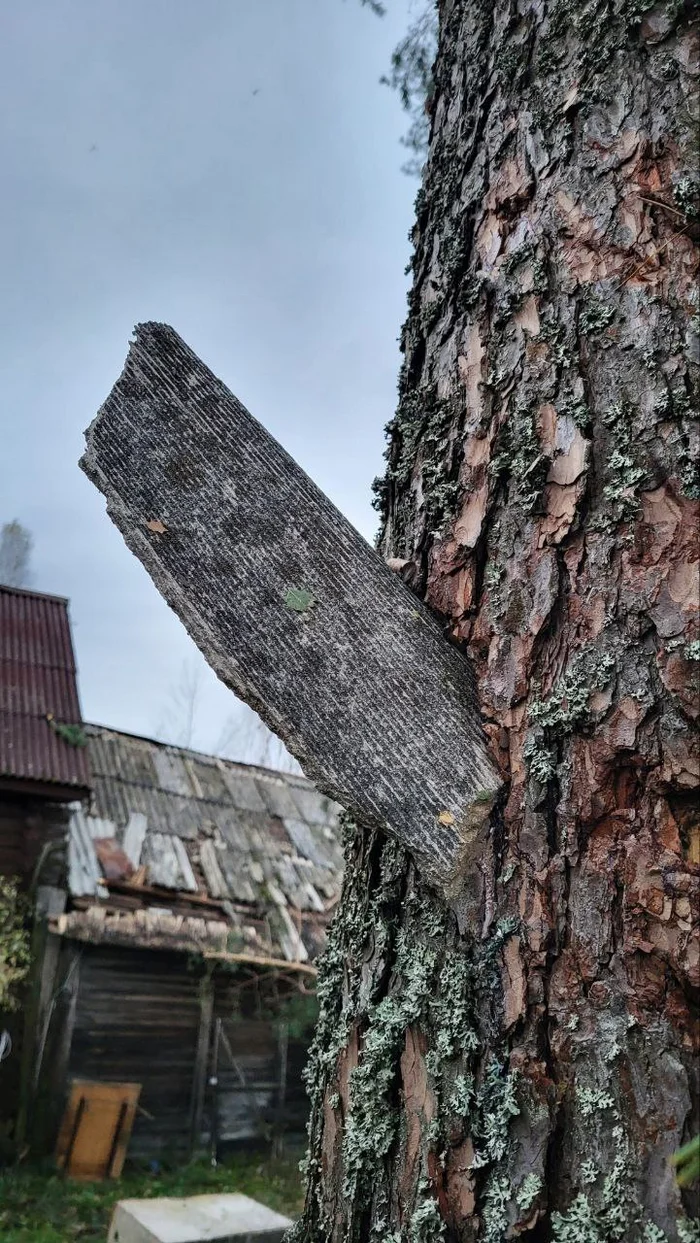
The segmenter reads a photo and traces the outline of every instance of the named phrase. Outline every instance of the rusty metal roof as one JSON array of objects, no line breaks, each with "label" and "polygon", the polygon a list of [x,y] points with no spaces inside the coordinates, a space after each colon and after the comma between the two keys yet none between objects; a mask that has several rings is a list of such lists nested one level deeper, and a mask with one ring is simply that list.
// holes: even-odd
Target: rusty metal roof
[{"label": "rusty metal roof", "polygon": [[[62,930],[69,935],[120,942],[189,947],[198,909],[183,912],[183,903],[209,900],[211,949],[221,954],[227,945],[230,951],[302,964],[315,956],[322,943],[325,924],[341,890],[342,852],[337,826],[339,809],[305,778],[229,761],[92,725],[85,726],[94,790],[91,807],[73,810],[69,843],[69,889],[74,900],[95,899],[89,910],[76,910],[62,921]],[[119,910],[110,889],[115,877],[106,875],[100,859],[126,859],[123,880],[131,908]]]},{"label": "rusty metal roof", "polygon": [[76,671],[66,599],[0,585],[0,779],[54,785],[57,797],[66,797],[66,791],[73,791],[73,797],[80,796],[90,788],[87,748],[71,744],[57,732],[56,725],[81,725],[81,715],[76,682]]}]

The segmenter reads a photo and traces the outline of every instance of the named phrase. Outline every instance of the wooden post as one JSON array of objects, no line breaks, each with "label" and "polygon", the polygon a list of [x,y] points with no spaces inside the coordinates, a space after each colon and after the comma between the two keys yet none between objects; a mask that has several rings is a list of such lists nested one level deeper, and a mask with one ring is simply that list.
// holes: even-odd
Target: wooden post
[{"label": "wooden post", "polygon": [[196,1052],[193,1070],[190,1139],[190,1157],[194,1154],[200,1142],[206,1089],[213,1014],[214,994],[211,965],[208,965],[200,982],[199,996],[200,1000],[200,1018]]},{"label": "wooden post", "polygon": [[50,1109],[52,1115],[47,1131],[55,1136],[68,1094],[67,1078],[79,993],[81,948],[71,943],[68,948],[60,996],[62,1021],[50,1073],[50,1091],[47,1096],[51,1103]]},{"label": "wooden post", "polygon": [[61,943],[49,930],[49,919],[58,915],[65,907],[66,895],[63,890],[49,886],[40,886],[36,894],[31,943],[31,966],[24,1011],[19,1102],[15,1132],[15,1142],[19,1152],[34,1145],[35,1129],[30,1128],[32,1121],[37,1123],[43,1120],[34,1118],[33,1108],[52,1008]]},{"label": "wooden post", "polygon": [[285,1114],[287,1086],[289,1042],[289,1028],[286,1022],[278,1023],[277,1032],[279,1075],[276,1109],[276,1115],[272,1146],[273,1156],[280,1157],[284,1149]]},{"label": "wooden post", "polygon": [[219,1115],[219,1051],[221,1027],[221,1019],[217,1017],[214,1021],[214,1033],[212,1050],[211,1069],[209,1080],[211,1108],[210,1139],[210,1165],[215,1168],[218,1163]]},{"label": "wooden post", "polygon": [[479,718],[471,669],[463,654],[447,641],[435,619],[286,453],[168,325],[149,323],[137,326],[124,370],[88,431],[82,467],[106,498],[109,514],[221,679],[264,718],[319,786],[364,823],[390,829],[418,858],[426,875],[451,889],[482,850],[481,838],[500,780],[489,756]]}]

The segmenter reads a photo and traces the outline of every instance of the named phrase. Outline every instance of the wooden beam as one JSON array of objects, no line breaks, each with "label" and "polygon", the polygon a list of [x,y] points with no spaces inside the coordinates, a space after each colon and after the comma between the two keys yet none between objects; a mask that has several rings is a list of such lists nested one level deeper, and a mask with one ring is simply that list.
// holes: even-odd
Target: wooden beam
[{"label": "wooden beam", "polygon": [[[212,908],[212,914],[217,911],[221,914],[225,909],[222,900],[210,898],[207,895],[146,884],[141,885],[126,881],[103,879],[103,883],[110,892],[121,893],[143,899],[143,896],[157,898],[162,905],[179,906],[183,905],[196,907],[199,914],[199,908]],[[94,899],[91,895],[88,899],[88,905],[94,905]],[[140,905],[145,906],[142,900]]]},{"label": "wooden beam", "polygon": [[196,1052],[193,1069],[192,1092],[190,1114],[190,1138],[189,1149],[191,1158],[200,1145],[208,1071],[214,999],[214,989],[212,977],[212,968],[209,964],[199,983],[200,1018]]},{"label": "wooden beam", "polygon": [[222,681],[259,713],[321,789],[365,823],[389,829],[414,853],[427,876],[452,889],[479,853],[479,833],[500,783],[481,729],[471,668],[462,653],[445,639],[436,620],[278,444],[167,324],[139,324],[123,371],[89,429],[82,468],[106,497],[108,513]]},{"label": "wooden beam", "polygon": [[[39,1119],[35,1118],[34,1105],[56,990],[56,977],[62,943],[49,930],[49,920],[64,911],[66,903],[66,892],[56,886],[36,885],[35,890],[35,904],[30,953],[31,964],[23,1008],[23,1024],[19,1102],[15,1130],[15,1140],[18,1151],[22,1151],[27,1140],[32,1148],[35,1137],[31,1130]],[[41,858],[35,868],[35,875],[41,871]]]},{"label": "wooden beam", "polygon": [[275,957],[254,955],[244,953],[222,952],[203,949],[202,956],[206,959],[210,959],[215,961],[237,963],[243,965],[278,969],[287,973],[297,973],[306,974],[316,977],[319,970],[312,964]]},{"label": "wooden beam", "polygon": [[82,954],[82,947],[71,946],[63,961],[63,982],[58,996],[60,1001],[59,1012],[60,1027],[48,1074],[48,1096],[52,1117],[47,1130],[58,1129],[58,1124],[69,1093],[68,1074],[73,1036],[76,1018],[80,984],[80,961]]},{"label": "wooden beam", "polygon": [[274,1157],[278,1158],[282,1155],[284,1146],[285,1112],[287,1089],[289,1046],[289,1028],[287,1022],[277,1023],[277,1045],[279,1070],[272,1150]]}]

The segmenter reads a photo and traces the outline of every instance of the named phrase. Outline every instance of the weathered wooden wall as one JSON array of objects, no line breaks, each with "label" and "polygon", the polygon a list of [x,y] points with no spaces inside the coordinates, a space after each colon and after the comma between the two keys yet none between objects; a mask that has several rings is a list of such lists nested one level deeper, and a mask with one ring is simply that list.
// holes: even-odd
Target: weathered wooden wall
[{"label": "weathered wooden wall", "polygon": [[[225,1042],[219,1051],[217,1109],[217,1128],[221,1144],[236,1143],[255,1136],[270,1135],[280,1126],[288,1136],[300,1137],[304,1134],[308,1113],[308,1102],[301,1075],[308,1053],[307,1041],[291,1038],[286,1049],[287,1063],[283,1097],[280,1105],[280,1041],[278,1031],[268,1005],[260,1016],[255,1015],[255,994],[251,989],[241,994],[236,980],[221,974],[214,982],[214,1017],[222,1020]],[[209,1134],[213,1102],[211,1094],[206,1102],[205,1125]],[[229,1048],[236,1066],[231,1064],[228,1054]]]},{"label": "weathered wooden wall", "polygon": [[42,882],[53,884],[59,882],[64,866],[65,851],[59,848],[59,844],[66,839],[68,816],[68,811],[65,805],[0,789],[0,875],[11,877],[16,876],[28,883],[45,844],[56,845],[42,868]]},{"label": "weathered wooden wall", "polygon": [[197,976],[187,970],[186,958],[171,954],[148,951],[84,947],[81,957],[80,981],[67,1075],[105,1081],[140,1082],[142,1086],[140,1105],[151,1117],[139,1112],[133,1131],[129,1155],[148,1158],[166,1151],[174,1156],[184,1156],[188,1151],[192,1077],[199,1024],[199,1001]]},{"label": "weathered wooden wall", "polygon": [[[47,1045],[38,1110],[52,1113],[50,1126],[40,1125],[41,1145],[50,1148],[70,1078],[142,1083],[140,1104],[129,1149],[130,1159],[185,1158],[193,1146],[210,1144],[213,1098],[207,1086],[198,1109],[198,1095],[210,1077],[213,1025],[203,1023],[204,995],[202,968],[182,954],[163,951],[80,945],[65,941],[57,981],[69,980],[69,987],[61,991]],[[237,977],[221,971],[212,981],[212,1019],[220,1018],[236,1066],[232,1066],[225,1047],[220,1047],[216,1127],[221,1145],[270,1138],[276,1126],[301,1137],[307,1117],[307,1104],[300,1076],[307,1050],[303,1041],[289,1041],[285,1109],[279,1117],[279,1051],[274,1017],[268,1009],[256,1014],[255,989],[245,989],[241,1002]],[[206,1062],[197,1056],[202,1033],[205,1041]]]}]

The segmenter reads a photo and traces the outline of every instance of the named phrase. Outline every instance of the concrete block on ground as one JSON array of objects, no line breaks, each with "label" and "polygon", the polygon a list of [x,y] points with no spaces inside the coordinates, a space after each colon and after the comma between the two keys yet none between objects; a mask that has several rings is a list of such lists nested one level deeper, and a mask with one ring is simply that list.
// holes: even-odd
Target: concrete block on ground
[{"label": "concrete block on ground", "polygon": [[108,1237],[108,1243],[281,1243],[286,1230],[292,1225],[292,1221],[241,1193],[202,1195],[184,1198],[171,1197],[123,1200],[115,1206]]}]

